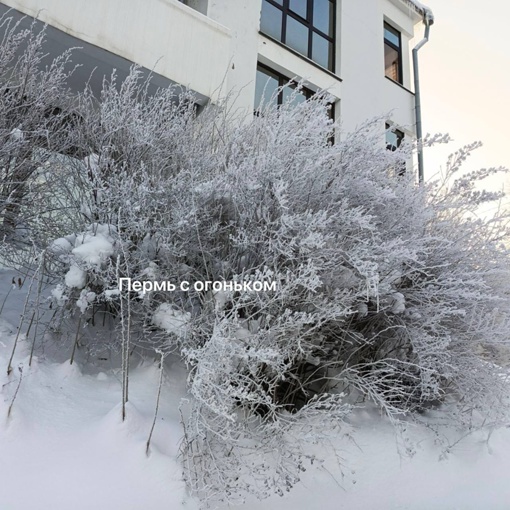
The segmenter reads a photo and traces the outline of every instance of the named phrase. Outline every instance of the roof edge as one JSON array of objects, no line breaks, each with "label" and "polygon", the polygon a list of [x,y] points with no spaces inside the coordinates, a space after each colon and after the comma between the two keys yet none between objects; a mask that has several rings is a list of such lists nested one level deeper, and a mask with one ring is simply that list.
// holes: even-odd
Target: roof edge
[{"label": "roof edge", "polygon": [[400,0],[409,6],[409,7],[422,16],[424,21],[428,21],[431,26],[434,22],[434,15],[431,9],[418,0]]}]

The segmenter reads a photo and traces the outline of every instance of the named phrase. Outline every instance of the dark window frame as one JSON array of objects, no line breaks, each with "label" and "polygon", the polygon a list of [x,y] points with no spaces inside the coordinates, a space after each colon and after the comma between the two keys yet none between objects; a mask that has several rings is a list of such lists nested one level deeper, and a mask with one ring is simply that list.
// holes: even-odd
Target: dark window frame
[{"label": "dark window frame", "polygon": [[[298,86],[298,83],[294,80],[289,78],[283,74],[262,63],[258,62],[257,65],[257,70],[264,72],[274,78],[278,81],[278,88],[280,89],[277,96],[277,106],[281,106],[283,103],[284,93],[283,88],[287,86],[291,88],[294,88]],[[305,87],[301,87],[301,91],[307,100],[311,98],[315,93],[311,90]]]},{"label": "dark window frame", "polygon": [[[384,33],[384,47],[388,46],[390,48],[397,52],[398,58],[398,72],[397,81],[386,73],[386,66],[385,69],[385,76],[391,80],[401,85],[403,85],[402,52],[402,37],[401,32],[385,20],[383,29]],[[386,38],[386,29],[394,35],[398,37],[398,47],[393,42]]]},{"label": "dark window frame", "polygon": [[[385,123],[386,133],[386,149],[390,151],[395,152],[402,144],[406,135],[403,131],[397,128],[393,124]],[[402,162],[401,166],[400,163],[395,170],[395,174],[400,177],[404,176],[406,173],[406,164]],[[388,133],[393,133],[396,138],[396,146],[388,140]]]},{"label": "dark window frame", "polygon": [[[257,62],[257,71],[260,71],[272,77],[278,81],[278,85],[279,91],[277,97],[277,107],[282,105],[284,101],[284,87],[296,88],[299,84],[294,80],[275,70],[267,65]],[[306,87],[301,87],[300,91],[301,91],[306,99],[307,100],[311,99],[317,93]],[[335,120],[335,103],[332,101],[329,111],[329,115],[332,120]],[[258,105],[255,105],[254,111],[255,115],[259,115]]]},{"label": "dark window frame", "polygon": [[[281,42],[301,55],[315,63],[321,67],[335,73],[336,61],[336,54],[337,4],[337,0],[328,0],[332,5],[333,18],[331,21],[331,35],[325,33],[313,25],[314,11],[314,0],[307,0],[307,17],[304,18],[290,9],[290,0],[280,0],[280,2],[273,0],[262,0],[282,12]],[[286,44],[287,36],[287,21],[289,17],[304,25],[308,31],[307,54],[305,55],[294,48]],[[328,66],[325,67],[317,61],[313,59],[313,34],[315,33],[330,43],[330,52],[328,55]],[[265,34],[262,25],[261,21],[261,33]],[[274,36],[266,34],[270,37]]]},{"label": "dark window frame", "polygon": [[401,145],[405,137],[405,133],[401,130],[397,128],[392,124],[386,123],[385,127],[386,129],[386,134],[390,133],[394,133],[396,137],[397,142],[396,146],[388,141],[388,137],[386,135],[386,149],[393,152],[397,150]]}]

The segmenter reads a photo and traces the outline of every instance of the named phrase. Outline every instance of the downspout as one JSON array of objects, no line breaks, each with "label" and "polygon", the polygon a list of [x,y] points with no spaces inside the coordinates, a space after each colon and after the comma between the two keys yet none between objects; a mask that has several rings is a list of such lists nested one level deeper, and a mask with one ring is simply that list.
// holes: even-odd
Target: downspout
[{"label": "downspout", "polygon": [[430,27],[433,23],[433,19],[428,12],[425,12],[423,20],[425,28],[424,38],[416,45],[412,51],[414,75],[415,105],[416,127],[416,134],[418,142],[418,176],[420,185],[424,182],[424,164],[422,140],[423,135],[422,130],[421,101],[421,97],[419,75],[418,52],[429,40]]}]

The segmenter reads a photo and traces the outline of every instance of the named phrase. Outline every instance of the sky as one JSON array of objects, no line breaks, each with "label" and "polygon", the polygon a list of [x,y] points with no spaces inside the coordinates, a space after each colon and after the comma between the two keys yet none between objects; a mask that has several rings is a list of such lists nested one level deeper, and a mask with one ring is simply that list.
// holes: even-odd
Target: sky
[{"label": "sky", "polygon": [[[455,141],[447,146],[436,149],[428,149],[425,155],[425,176],[429,179],[446,160],[446,156],[467,143],[480,140],[485,144],[466,161],[466,170],[472,170],[483,167],[502,166],[510,167],[510,39],[509,35],[510,7],[508,0],[423,0],[434,12],[435,22],[431,29],[429,42],[420,51],[420,79],[422,94],[423,133],[448,132]],[[510,193],[510,174],[492,180],[490,189],[499,189],[504,185]],[[510,198],[504,198],[505,203],[510,205]]]}]

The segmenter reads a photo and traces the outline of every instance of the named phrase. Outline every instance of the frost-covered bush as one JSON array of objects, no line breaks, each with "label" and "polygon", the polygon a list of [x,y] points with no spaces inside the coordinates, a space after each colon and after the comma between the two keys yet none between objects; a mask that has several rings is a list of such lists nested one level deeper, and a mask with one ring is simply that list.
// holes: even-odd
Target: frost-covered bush
[{"label": "frost-covered bush", "polygon": [[[32,243],[27,231],[30,225],[37,223],[39,228],[34,229],[30,235],[42,234],[43,223],[51,230],[50,223],[56,206],[56,200],[37,215],[35,205],[46,177],[49,162],[65,155],[77,155],[74,128],[79,119],[73,110],[72,99],[68,90],[67,81],[73,70],[69,51],[52,60],[47,56],[45,42],[45,31],[42,25],[35,21],[25,29],[23,20],[16,22],[6,14],[0,20],[0,33],[2,37],[0,48],[0,240]],[[2,256],[8,260],[14,260],[11,250],[2,250]]]},{"label": "frost-covered bush", "polygon": [[[495,169],[457,177],[458,169],[470,148],[450,160],[444,179],[417,187],[412,170],[401,176],[412,147],[392,152],[384,150],[383,119],[376,119],[351,134],[341,134],[327,117],[327,97],[296,105],[290,102],[276,111],[266,108],[249,122],[229,118],[227,105],[208,107],[197,117],[192,96],[168,89],[149,96],[135,71],[123,85],[107,84],[99,101],[86,94],[81,101],[81,150],[90,156],[69,166],[69,195],[57,241],[44,247],[48,270],[59,282],[53,293],[56,305],[101,329],[100,314],[109,314],[119,334],[111,338],[111,349],[122,343],[124,369],[128,366],[130,348],[180,352],[189,366],[190,403],[184,414],[185,435],[182,450],[187,482],[205,500],[241,500],[250,493],[262,497],[291,488],[308,465],[319,460],[308,446],[351,431],[345,422],[352,408],[368,400],[376,403],[393,421],[448,402],[456,402],[459,418],[479,414],[495,422],[504,409],[502,380],[494,353],[508,342],[509,285],[506,218],[500,215],[483,222],[474,214],[481,203],[499,199],[499,195],[477,191],[475,184]],[[192,282],[223,281],[232,282],[275,281],[275,291],[196,291]],[[118,291],[118,279],[126,277],[142,281],[191,282],[190,291]],[[61,230],[72,224],[74,231]]]}]

